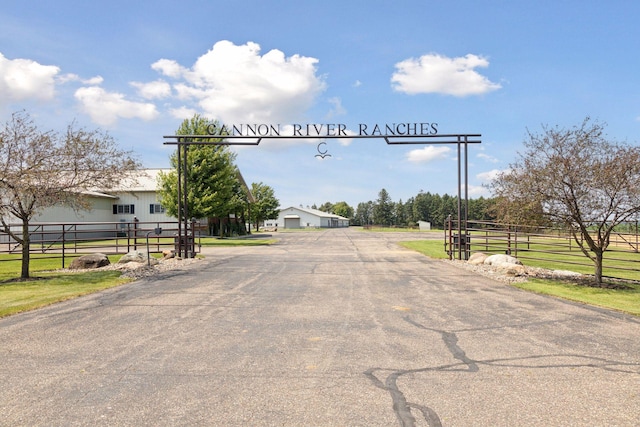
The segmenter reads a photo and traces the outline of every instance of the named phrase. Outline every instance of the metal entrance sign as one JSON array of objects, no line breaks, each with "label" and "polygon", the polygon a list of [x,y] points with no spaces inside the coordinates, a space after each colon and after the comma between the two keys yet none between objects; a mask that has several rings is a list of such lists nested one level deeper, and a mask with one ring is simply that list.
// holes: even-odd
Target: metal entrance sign
[{"label": "metal entrance sign", "polygon": [[[330,157],[322,147],[324,140],[329,139],[382,139],[389,145],[457,145],[458,205],[458,236],[467,236],[468,206],[468,144],[481,144],[481,134],[438,134],[438,123],[395,123],[380,125],[358,124],[358,133],[350,132],[345,124],[295,124],[287,126],[264,124],[218,125],[210,125],[207,130],[209,135],[174,135],[164,136],[164,145],[177,145],[178,203],[179,220],[178,241],[178,256],[190,257],[195,252],[192,246],[194,238],[189,238],[189,215],[187,197],[188,180],[186,171],[188,167],[187,154],[189,145],[259,145],[263,140],[280,139],[316,139],[323,140],[318,146],[318,153],[326,157]],[[466,244],[458,244],[458,259],[466,259],[468,255]],[[462,203],[464,191],[464,204]]]}]

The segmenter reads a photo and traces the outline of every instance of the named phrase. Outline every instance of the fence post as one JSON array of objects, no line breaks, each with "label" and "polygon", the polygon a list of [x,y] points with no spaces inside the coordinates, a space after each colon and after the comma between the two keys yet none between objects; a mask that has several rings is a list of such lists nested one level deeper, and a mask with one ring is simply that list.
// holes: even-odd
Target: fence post
[{"label": "fence post", "polygon": [[138,227],[139,219],[136,217],[134,217],[134,250],[137,250],[137,243],[138,231]]},{"label": "fence post", "polygon": [[[445,250],[448,254],[449,255],[449,259],[452,260],[453,258],[452,236],[452,219],[450,213],[447,218],[447,226],[445,232]],[[448,244],[448,251],[447,248],[447,242]]]},{"label": "fence post", "polygon": [[195,238],[196,226],[195,228],[196,223],[196,219],[195,218],[191,218],[190,223],[191,235],[190,240],[187,232],[187,238],[189,254],[188,257],[190,258],[194,258],[195,256]]},{"label": "fence post", "polygon": [[65,255],[66,237],[65,228],[64,224],[61,225],[62,231],[62,267],[64,270],[65,266]]}]

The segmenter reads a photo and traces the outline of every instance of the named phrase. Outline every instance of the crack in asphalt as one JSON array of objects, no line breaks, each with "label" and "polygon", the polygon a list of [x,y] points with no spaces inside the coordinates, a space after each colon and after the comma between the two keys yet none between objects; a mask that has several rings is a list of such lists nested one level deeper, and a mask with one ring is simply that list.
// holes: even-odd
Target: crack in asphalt
[{"label": "crack in asphalt", "polygon": [[[479,372],[481,365],[493,367],[503,367],[535,369],[566,368],[594,368],[612,372],[624,373],[640,375],[640,363],[631,363],[575,354],[556,354],[534,355],[526,357],[519,357],[484,360],[475,360],[468,357],[465,352],[458,344],[458,338],[456,333],[427,327],[413,320],[407,315],[403,319],[417,328],[434,332],[440,334],[445,345],[453,357],[461,362],[434,367],[429,367],[407,370],[398,370],[382,368],[371,368],[363,373],[375,386],[388,392],[391,396],[393,404],[392,406],[401,427],[414,427],[417,423],[411,409],[419,411],[428,427],[442,427],[442,423],[437,413],[429,406],[408,402],[404,394],[398,385],[398,379],[406,375],[429,372]],[[559,357],[582,360],[582,363],[562,363],[533,365],[521,363],[528,360],[541,360]],[[383,382],[376,374],[383,371],[390,372]]]}]

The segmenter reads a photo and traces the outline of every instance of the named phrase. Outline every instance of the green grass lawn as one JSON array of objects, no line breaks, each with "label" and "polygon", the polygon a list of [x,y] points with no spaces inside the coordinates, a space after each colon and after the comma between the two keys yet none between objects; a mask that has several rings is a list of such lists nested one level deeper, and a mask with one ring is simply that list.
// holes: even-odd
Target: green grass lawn
[{"label": "green grass lawn", "polygon": [[[2,254],[0,265],[0,317],[45,306],[57,302],[106,289],[129,282],[131,279],[122,279],[120,271],[102,271],[75,273],[71,274],[57,271],[61,265],[61,260],[57,258],[43,258],[33,259],[30,264],[30,279],[24,280],[19,279],[21,270],[21,262],[18,256]],[[122,255],[108,257],[114,264]]]},{"label": "green grass lawn", "polygon": [[120,285],[131,280],[121,278],[121,271],[98,271],[94,272],[69,274],[65,273],[36,273],[30,281],[6,281],[0,283],[0,317],[38,308],[51,304]]},{"label": "green grass lawn", "polygon": [[[640,285],[632,282],[625,283],[626,289],[597,288],[559,281],[533,279],[526,282],[512,285],[525,290],[553,296],[587,304],[616,310],[635,315],[640,317]],[[416,251],[432,258],[448,259],[448,255],[444,251],[443,241],[438,240],[423,240],[415,241],[399,242],[402,246]],[[577,268],[568,267],[563,261],[563,256],[557,254],[545,261],[530,262],[523,260],[524,265],[550,269],[559,269],[570,270],[586,274],[593,274],[593,267],[581,266]],[[630,272],[631,280],[638,280],[638,274]],[[618,258],[619,253],[615,253]]]},{"label": "green grass lawn", "polygon": [[565,282],[535,279],[532,279],[526,282],[513,284],[515,287],[537,293],[554,296],[573,301],[595,306],[612,309],[631,314],[636,316],[640,316],[640,285],[636,284],[627,284],[628,289],[618,289],[596,288]]},{"label": "green grass lawn", "polygon": [[[565,239],[542,238],[538,236],[527,240],[522,239],[516,243],[512,241],[510,246],[511,254],[519,259],[527,266],[544,268],[569,270],[584,274],[593,274],[594,270],[593,264],[581,251],[575,242]],[[611,246],[604,254],[603,276],[616,277],[628,280],[640,280],[640,271],[624,270],[631,268],[640,270],[640,254],[632,251]],[[472,233],[471,242],[471,251],[481,251],[487,253],[504,253],[507,248],[505,240],[485,238],[479,231],[475,237]]]},{"label": "green grass lawn", "polygon": [[[61,268],[62,264],[59,254],[48,257],[39,256],[31,260],[30,267],[30,280],[19,280],[21,269],[20,254],[0,254],[0,317],[38,308],[57,302],[96,292],[129,282],[130,279],[121,278],[121,271],[96,271],[77,273],[71,273],[55,271]],[[226,239],[210,238],[202,238],[200,243],[204,246],[246,246],[267,245],[275,243],[277,239],[231,238]],[[109,256],[111,263],[116,263],[122,255]],[[69,257],[65,262],[67,266],[72,262]],[[146,251],[146,247],[139,250]],[[151,254],[157,257],[159,254]]]}]

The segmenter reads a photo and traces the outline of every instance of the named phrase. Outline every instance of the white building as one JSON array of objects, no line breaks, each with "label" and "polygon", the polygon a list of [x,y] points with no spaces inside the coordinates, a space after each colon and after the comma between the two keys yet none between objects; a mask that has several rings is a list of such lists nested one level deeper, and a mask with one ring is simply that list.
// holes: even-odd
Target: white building
[{"label": "white building", "polygon": [[422,231],[430,231],[431,229],[431,224],[430,222],[419,220],[421,221],[418,221],[419,230]]},{"label": "white building", "polygon": [[135,180],[124,180],[119,187],[113,189],[108,192],[92,192],[88,194],[91,210],[77,212],[70,208],[61,206],[48,208],[33,218],[31,222],[79,223],[84,222],[131,222],[136,218],[142,222],[157,222],[176,221],[176,218],[168,216],[158,200],[157,193],[157,178],[161,171],[168,173],[171,169],[147,169],[141,171]]},{"label": "white building", "polygon": [[[40,233],[39,239],[46,240],[50,238],[59,239],[60,230],[67,232],[77,231],[79,236],[69,238],[88,238],[121,236],[128,235],[134,230],[151,230],[157,227],[163,228],[163,234],[175,234],[177,229],[177,218],[168,215],[158,199],[158,177],[161,172],[168,173],[171,169],[147,169],[139,171],[134,179],[125,179],[115,188],[103,192],[96,190],[85,194],[89,200],[90,210],[76,211],[70,207],[60,206],[48,207],[30,220],[32,233]],[[240,173],[238,177],[246,192],[250,203],[254,203],[254,198]],[[10,218],[4,218],[16,232],[21,232],[21,226],[17,220]],[[8,241],[9,237],[0,233],[0,242]],[[206,225],[206,220],[199,221]]]},{"label": "white building", "polygon": [[280,210],[278,218],[265,221],[265,227],[270,228],[280,227],[285,229],[308,228],[326,228],[349,227],[349,219],[338,215],[313,209],[298,207],[290,207],[285,209]]}]

